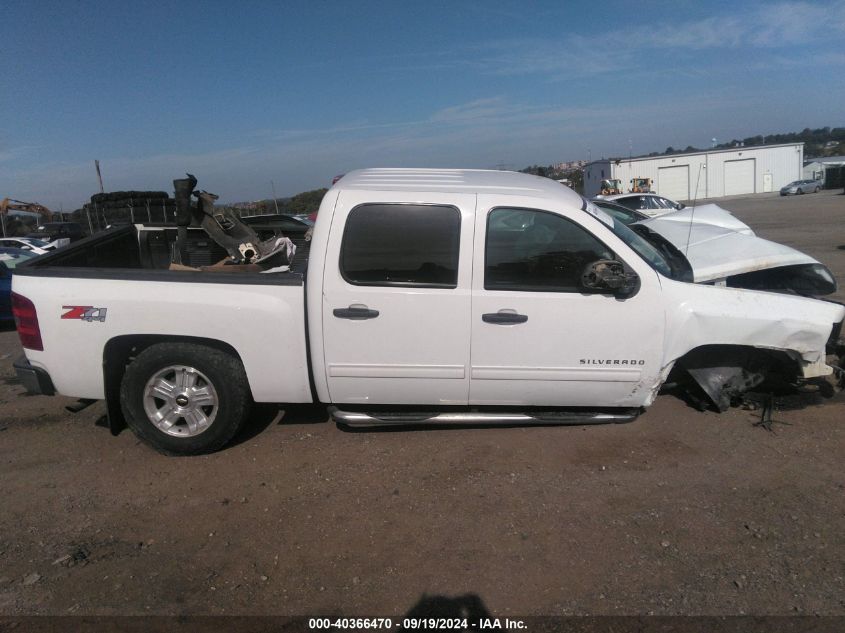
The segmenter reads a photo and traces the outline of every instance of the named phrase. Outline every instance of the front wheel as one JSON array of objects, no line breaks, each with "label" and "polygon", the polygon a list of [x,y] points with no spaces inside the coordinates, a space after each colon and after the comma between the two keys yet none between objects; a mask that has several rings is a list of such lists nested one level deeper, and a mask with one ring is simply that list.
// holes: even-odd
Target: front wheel
[{"label": "front wheel", "polygon": [[804,193],[803,189],[798,188],[800,189],[797,190],[797,194],[801,195],[805,194]]},{"label": "front wheel", "polygon": [[159,343],[142,351],[127,368],[121,383],[120,398],[122,409],[128,425],[138,437],[164,454],[190,455],[214,452],[229,442],[245,422],[250,402],[248,383],[243,367],[239,360],[230,354],[210,347],[191,343]]}]

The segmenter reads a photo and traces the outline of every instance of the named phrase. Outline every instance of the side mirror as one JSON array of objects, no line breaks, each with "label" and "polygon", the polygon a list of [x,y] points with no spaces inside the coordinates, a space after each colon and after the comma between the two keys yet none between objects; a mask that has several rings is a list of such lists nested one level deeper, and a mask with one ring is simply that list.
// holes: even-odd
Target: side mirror
[{"label": "side mirror", "polygon": [[634,295],[640,287],[640,278],[634,271],[626,271],[624,264],[615,260],[598,260],[586,266],[581,277],[582,288],[588,292],[595,293],[609,293],[620,298],[626,298]]},{"label": "side mirror", "polygon": [[681,210],[685,208],[686,206],[685,204],[681,203],[677,203],[676,205],[676,209],[679,210]]}]

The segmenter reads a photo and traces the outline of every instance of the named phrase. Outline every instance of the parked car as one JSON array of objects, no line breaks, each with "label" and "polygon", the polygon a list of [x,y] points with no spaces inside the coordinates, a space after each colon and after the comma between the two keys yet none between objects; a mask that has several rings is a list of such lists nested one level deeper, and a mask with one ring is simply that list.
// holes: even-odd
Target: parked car
[{"label": "parked car", "polygon": [[38,226],[35,232],[30,233],[27,237],[40,239],[51,243],[58,240],[66,240],[69,242],[77,241],[85,236],[81,224],[74,222],[50,222]]},{"label": "parked car", "polygon": [[5,238],[0,238],[0,248],[17,248],[31,252],[37,255],[44,254],[57,247],[56,242],[48,242],[36,238],[22,237],[9,237]]},{"label": "parked car", "polygon": [[10,295],[11,294],[12,272],[17,265],[36,256],[31,252],[16,248],[0,247],[0,321],[7,321],[13,318]]},{"label": "parked car", "polygon": [[657,248],[666,250],[669,257],[671,249],[666,248],[666,241],[687,259],[693,271],[693,280],[697,283],[717,284],[750,289],[792,292],[807,296],[823,296],[837,292],[836,280],[828,268],[813,258],[793,248],[757,237],[751,228],[726,210],[714,204],[689,207],[653,218],[604,199],[593,199],[594,205],[628,225]]},{"label": "parked car", "polygon": [[[753,235],[753,230],[729,211],[712,203],[689,207],[682,205],[680,209],[658,216],[664,220],[685,223],[691,221],[718,226]],[[602,197],[595,197],[592,202],[613,216],[627,224],[631,224],[649,219],[654,216],[649,216],[642,211],[634,210]]]},{"label": "parked car", "polygon": [[[308,252],[287,269],[195,272],[169,269],[176,228],[140,224],[116,229],[32,260],[13,275],[13,303],[25,356],[14,364],[22,383],[31,393],[60,393],[88,400],[103,399],[114,430],[127,423],[140,438],[167,454],[196,454],[220,449],[243,427],[250,402],[325,403],[333,420],[343,425],[460,424],[589,424],[631,421],[653,402],[666,380],[705,394],[712,406],[723,411],[733,398],[771,377],[799,384],[833,375],[825,354],[842,329],[845,305],[797,296],[691,283],[691,271],[682,258],[669,259],[632,229],[553,180],[518,173],[480,170],[369,169],[348,173],[324,195]],[[195,228],[195,250],[219,248],[201,228]]]},{"label": "parked car", "polygon": [[615,202],[631,209],[639,211],[651,217],[667,213],[685,208],[684,204],[666,198],[657,194],[649,193],[628,193],[605,196],[599,198]]},{"label": "parked car", "polygon": [[819,180],[798,180],[790,183],[781,188],[780,191],[780,196],[793,195],[801,195],[810,192],[817,193],[824,187],[823,182]]},{"label": "parked car", "polygon": [[593,203],[611,216],[627,225],[630,225],[640,221],[648,219],[650,216],[637,210],[632,209],[615,201],[608,200],[607,197],[597,197],[592,200]]}]

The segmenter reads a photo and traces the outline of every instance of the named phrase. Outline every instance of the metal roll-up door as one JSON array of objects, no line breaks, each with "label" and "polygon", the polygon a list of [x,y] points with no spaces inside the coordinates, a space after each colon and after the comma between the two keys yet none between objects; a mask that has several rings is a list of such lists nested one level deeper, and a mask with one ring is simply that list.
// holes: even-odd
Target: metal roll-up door
[{"label": "metal roll-up door", "polygon": [[755,193],[755,159],[745,159],[741,160],[726,161],[724,164],[724,195],[734,195],[751,193]]},{"label": "metal roll-up door", "polygon": [[686,200],[690,200],[689,171],[689,165],[659,168],[658,173],[657,192],[662,196],[677,201]]}]

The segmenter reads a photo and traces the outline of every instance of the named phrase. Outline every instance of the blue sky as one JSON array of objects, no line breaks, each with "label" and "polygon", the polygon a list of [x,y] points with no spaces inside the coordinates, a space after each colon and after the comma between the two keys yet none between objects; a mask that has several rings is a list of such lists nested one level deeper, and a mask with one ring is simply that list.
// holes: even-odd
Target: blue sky
[{"label": "blue sky", "polygon": [[845,124],[845,2],[507,2],[487,1],[223,2],[62,2],[3,0],[0,17],[5,26],[0,61],[0,194],[71,211],[98,189],[92,159],[101,160],[106,189],[172,189],[171,181],[188,170],[226,202],[270,197],[272,179],[280,196],[328,185],[335,174],[367,166],[512,167],[611,155],[636,154],[752,135]]}]

